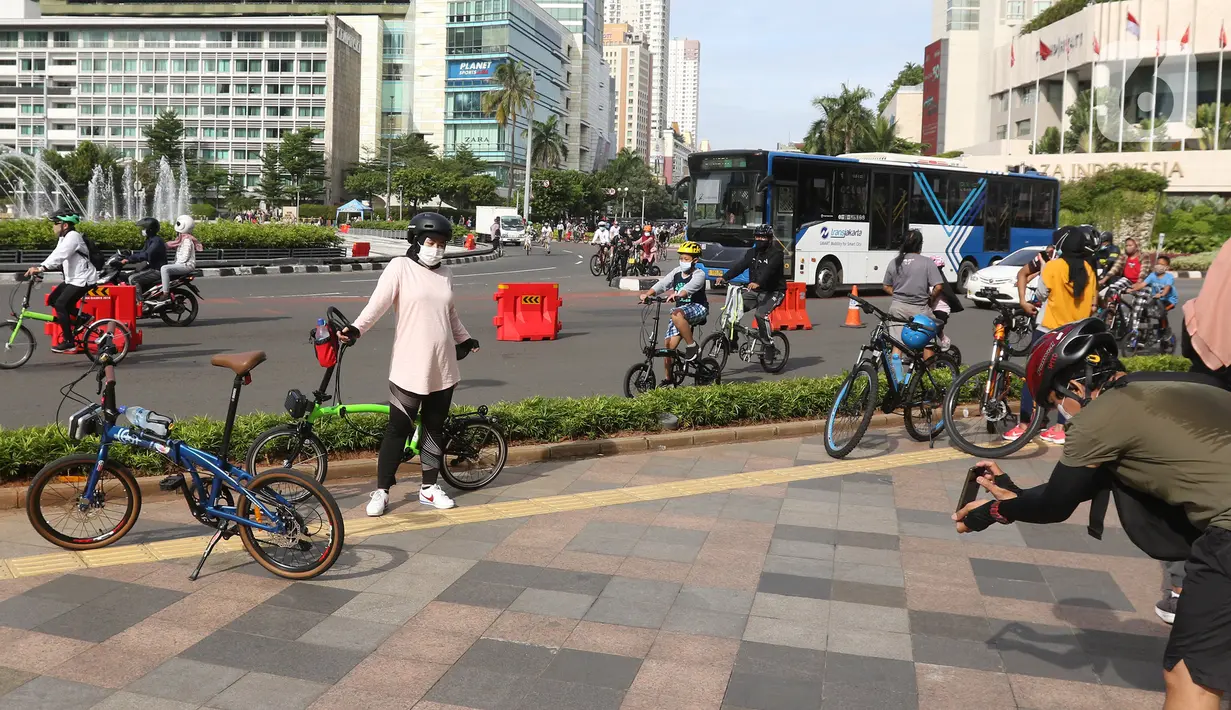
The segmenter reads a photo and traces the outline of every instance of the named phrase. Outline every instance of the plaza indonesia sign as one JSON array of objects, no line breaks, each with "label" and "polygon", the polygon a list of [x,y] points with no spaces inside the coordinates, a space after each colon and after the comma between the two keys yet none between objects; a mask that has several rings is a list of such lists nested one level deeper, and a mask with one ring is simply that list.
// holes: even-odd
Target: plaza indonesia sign
[{"label": "plaza indonesia sign", "polygon": [[1039,173],[1062,180],[1077,180],[1093,176],[1102,171],[1123,168],[1133,168],[1158,174],[1170,179],[1185,178],[1185,173],[1182,163],[1178,161],[1123,161],[1125,162],[1093,163],[1067,162],[1063,163],[1042,163],[1035,165]]},{"label": "plaza indonesia sign", "polygon": [[471,60],[469,61],[456,61],[449,64],[448,79],[487,79],[492,76],[498,63],[494,60]]}]

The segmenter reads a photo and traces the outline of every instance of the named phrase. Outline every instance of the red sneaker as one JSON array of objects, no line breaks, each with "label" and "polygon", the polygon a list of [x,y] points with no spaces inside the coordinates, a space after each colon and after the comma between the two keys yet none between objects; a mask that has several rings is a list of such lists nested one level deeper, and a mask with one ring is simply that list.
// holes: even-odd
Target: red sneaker
[{"label": "red sneaker", "polygon": [[1049,443],[1060,445],[1065,444],[1066,438],[1066,434],[1063,425],[1055,424],[1040,435],[1041,439]]},{"label": "red sneaker", "polygon": [[1012,429],[1006,432],[1002,435],[1004,440],[1012,442],[1017,440],[1024,436],[1028,429],[1027,424],[1019,424]]}]

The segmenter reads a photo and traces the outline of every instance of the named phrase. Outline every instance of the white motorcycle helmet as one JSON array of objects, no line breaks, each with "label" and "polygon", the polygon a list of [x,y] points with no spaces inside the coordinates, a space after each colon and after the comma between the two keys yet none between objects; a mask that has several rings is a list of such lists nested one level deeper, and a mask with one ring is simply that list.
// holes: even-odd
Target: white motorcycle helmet
[{"label": "white motorcycle helmet", "polygon": [[177,218],[174,227],[177,234],[192,234],[195,224],[194,219],[189,215],[182,215]]}]

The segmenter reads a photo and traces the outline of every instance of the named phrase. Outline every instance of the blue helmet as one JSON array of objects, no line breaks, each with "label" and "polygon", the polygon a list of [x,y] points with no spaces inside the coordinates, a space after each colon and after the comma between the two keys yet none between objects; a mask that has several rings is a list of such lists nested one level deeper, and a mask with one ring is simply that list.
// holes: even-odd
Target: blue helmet
[{"label": "blue helmet", "polygon": [[903,327],[902,334],[902,342],[913,349],[920,350],[927,346],[936,335],[938,330],[938,325],[933,319],[921,314],[913,317],[910,324]]}]

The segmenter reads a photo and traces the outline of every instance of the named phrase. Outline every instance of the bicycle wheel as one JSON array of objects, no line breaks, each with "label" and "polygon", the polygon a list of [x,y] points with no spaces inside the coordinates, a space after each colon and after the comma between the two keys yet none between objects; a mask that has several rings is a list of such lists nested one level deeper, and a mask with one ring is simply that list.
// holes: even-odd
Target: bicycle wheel
[{"label": "bicycle wheel", "polygon": [[652,367],[649,362],[642,362],[634,365],[628,370],[624,379],[623,390],[626,397],[632,398],[636,396],[653,390],[657,385]]},{"label": "bicycle wheel", "polygon": [[[281,533],[272,533],[244,524],[239,524],[239,535],[245,548],[256,562],[273,574],[286,578],[300,580],[316,577],[332,566],[342,550],[344,538],[344,523],[336,501],[323,486],[291,469],[275,469],[266,472],[249,482],[246,491],[257,498],[285,527]],[[240,490],[235,514],[240,518],[262,524],[269,524],[268,515]],[[295,502],[283,491],[299,488]]]},{"label": "bicycle wheel", "polygon": [[35,342],[33,336],[24,326],[19,326],[14,320],[0,324],[0,369],[14,369],[23,365],[31,358],[35,348]]},{"label": "bicycle wheel", "polygon": [[717,361],[712,358],[702,358],[697,361],[694,377],[694,385],[699,386],[721,384],[721,373],[722,369],[719,365]]},{"label": "bicycle wheel", "polygon": [[35,475],[28,489],[26,507],[28,518],[35,531],[46,540],[62,548],[72,550],[91,550],[107,546],[121,539],[135,525],[141,509],[141,492],[134,475],[128,468],[114,461],[106,460],[90,498],[86,498],[85,486],[97,462],[94,454],[74,454],[56,460],[46,465]]},{"label": "bicycle wheel", "polygon": [[255,476],[267,470],[278,468],[290,468],[321,483],[325,481],[327,475],[328,457],[325,445],[314,433],[310,433],[305,437],[301,437],[296,425],[288,424],[270,428],[257,437],[245,455],[246,471]]},{"label": "bicycle wheel", "polygon": [[948,355],[938,354],[925,361],[920,369],[915,372],[908,387],[904,409],[904,421],[907,434],[917,441],[930,441],[940,434],[945,426],[943,414],[945,396],[949,386],[958,378],[958,366]]},{"label": "bicycle wheel", "polygon": [[760,357],[760,363],[764,371],[771,374],[776,374],[781,372],[786,366],[790,352],[790,344],[785,334],[780,331],[776,331],[771,336],[773,341],[775,352],[773,358],[767,358],[764,353]]},{"label": "bicycle wheel", "polygon": [[661,275],[661,269],[655,264],[650,264],[646,270],[648,276],[656,277]]},{"label": "bicycle wheel", "polygon": [[702,343],[700,347],[700,356],[703,358],[709,358],[714,360],[718,363],[720,371],[725,369],[729,354],[729,342],[722,332],[709,335]]},{"label": "bicycle wheel", "polygon": [[1036,415],[1024,435],[1014,441],[1005,440],[1003,435],[1021,423],[1019,397],[1025,382],[1025,372],[1021,366],[1005,361],[995,362],[985,361],[969,367],[956,378],[946,394],[943,412],[945,426],[952,442],[960,450],[970,455],[991,458],[1001,458],[1017,452],[1033,439],[1042,428],[1045,417]]},{"label": "bicycle wheel", "polygon": [[1009,354],[1015,357],[1023,357],[1029,354],[1033,344],[1033,332],[1035,328],[1035,317],[1020,313],[1013,317],[1006,334],[1006,347]]},{"label": "bicycle wheel", "polygon": [[451,486],[463,490],[475,490],[486,486],[498,476],[507,461],[508,445],[502,432],[493,424],[483,421],[473,421],[464,425],[458,430],[449,434],[444,447],[443,465],[440,473]]},{"label": "bicycle wheel", "polygon": [[111,349],[113,361],[118,364],[126,357],[131,346],[131,337],[129,331],[125,325],[116,319],[102,319],[91,323],[80,336],[86,355],[92,362],[97,360],[100,350],[107,348]]},{"label": "bicycle wheel", "polygon": [[593,276],[597,277],[601,275],[603,270],[603,264],[599,254],[594,254],[589,261],[589,266],[590,272]]},{"label": "bicycle wheel", "polygon": [[848,376],[837,393],[826,423],[824,442],[827,453],[834,458],[844,458],[856,447],[867,429],[878,401],[877,390],[877,374],[871,363],[861,362]]}]

